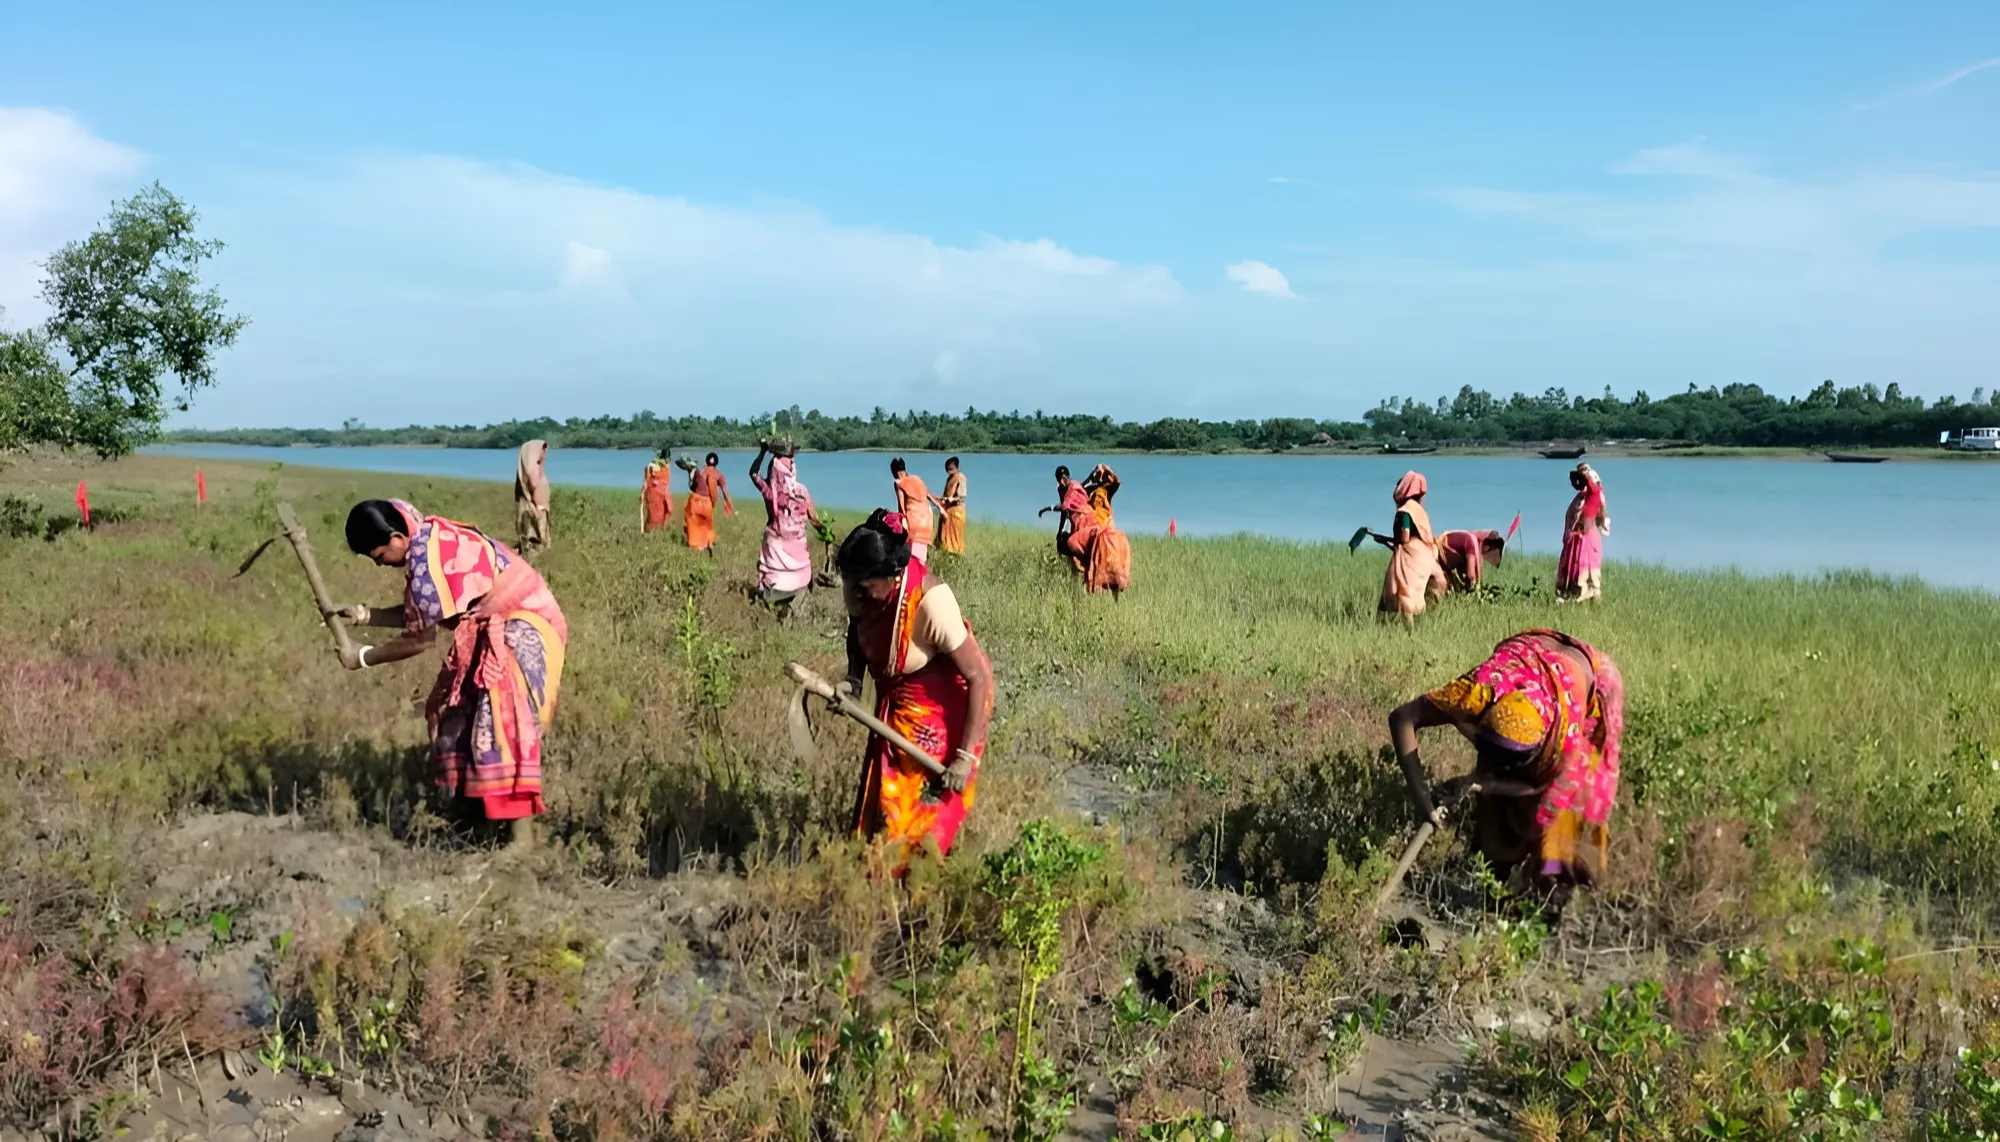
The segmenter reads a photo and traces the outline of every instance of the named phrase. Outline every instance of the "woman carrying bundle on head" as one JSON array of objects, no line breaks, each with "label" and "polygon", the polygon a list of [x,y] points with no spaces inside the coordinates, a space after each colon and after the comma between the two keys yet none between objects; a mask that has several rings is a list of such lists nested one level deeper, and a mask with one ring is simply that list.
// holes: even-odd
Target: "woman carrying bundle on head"
[{"label": "woman carrying bundle on head", "polygon": [[[795,595],[812,585],[813,570],[807,534],[809,525],[817,528],[818,520],[810,494],[796,474],[795,446],[788,440],[761,442],[760,451],[750,467],[750,480],[763,496],[768,517],[758,562],[757,597],[764,602],[781,607],[790,603]],[[760,470],[769,455],[768,473]]]},{"label": "woman carrying bundle on head", "polygon": [[[1118,595],[1130,588],[1131,548],[1126,536],[1100,516],[1085,485],[1074,482],[1066,465],[1056,468],[1057,503],[1039,510],[1038,516],[1054,511],[1060,515],[1057,537],[1057,551],[1068,559],[1073,569],[1084,578],[1086,590],[1091,593],[1107,589]],[[1108,492],[1100,497],[1108,517],[1110,500]],[[1114,475],[1109,488],[1114,492],[1117,485]],[[1098,472],[1110,471],[1100,465]]]},{"label": "woman carrying bundle on head", "polygon": [[1380,613],[1401,615],[1407,620],[1423,613],[1430,596],[1442,591],[1445,579],[1440,569],[1431,525],[1423,500],[1427,492],[1427,481],[1421,473],[1410,471],[1398,480],[1393,493],[1396,508],[1391,531],[1391,556],[1378,606]]},{"label": "woman carrying bundle on head", "polygon": [[[1398,707],[1388,718],[1391,740],[1422,819],[1441,826],[1436,800],[1477,786],[1473,844],[1503,879],[1523,864],[1547,882],[1588,883],[1602,876],[1608,842],[1608,822],[1617,791],[1623,718],[1623,682],[1615,662],[1592,647],[1561,632],[1536,629],[1502,640],[1487,660],[1451,682]],[[1450,724],[1474,744],[1477,760],[1474,772],[1431,791],[1418,750],[1418,730]]]},{"label": "woman carrying bundle on head", "polygon": [[479,802],[485,819],[515,821],[515,841],[524,843],[532,836],[526,819],[542,813],[542,744],[556,707],[568,635],[565,617],[543,578],[524,558],[469,525],[421,513],[404,501],[367,500],[353,507],[345,525],[350,550],[405,572],[405,594],[401,604],[377,608],[352,604],[333,612],[359,625],[401,629],[402,635],[382,645],[355,647],[342,663],[350,669],[367,669],[420,656],[435,640],[439,627],[450,632],[450,643],[425,708],[439,787],[449,796]]},{"label": "woman carrying bundle on head", "polygon": [[546,471],[548,444],[541,440],[531,440],[522,445],[518,453],[515,490],[517,538],[520,549],[525,553],[546,549],[553,543],[550,520],[551,490]]},{"label": "woman carrying bundle on head", "polygon": [[864,671],[875,680],[877,717],[948,768],[940,779],[883,738],[870,735],[855,809],[858,832],[899,848],[898,868],[928,840],[948,855],[971,804],[992,713],[994,687],[991,663],[963,617],[951,588],[930,575],[925,563],[912,557],[900,518],[879,510],[847,536],[837,555],[847,613],[847,692],[859,697]]},{"label": "woman carrying bundle on head", "polygon": [[645,469],[642,482],[642,529],[646,534],[659,530],[673,514],[672,467],[669,450],[663,447]]},{"label": "woman carrying bundle on head", "polygon": [[1564,535],[1556,576],[1558,601],[1582,601],[1598,599],[1602,594],[1603,537],[1609,534],[1610,524],[1602,482],[1588,463],[1579,463],[1570,475],[1570,482],[1576,493],[1566,513]]}]

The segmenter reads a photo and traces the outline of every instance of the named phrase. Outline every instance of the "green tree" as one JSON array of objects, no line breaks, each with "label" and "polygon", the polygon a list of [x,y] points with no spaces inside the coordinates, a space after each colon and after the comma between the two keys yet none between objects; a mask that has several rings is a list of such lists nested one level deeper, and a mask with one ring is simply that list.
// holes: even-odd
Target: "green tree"
[{"label": "green tree", "polygon": [[68,379],[50,350],[46,337],[35,330],[12,335],[0,330],[0,452],[20,449],[37,442],[67,440],[72,433],[73,412],[68,393]]},{"label": "green tree", "polygon": [[[156,182],[114,207],[102,226],[88,237],[65,245],[46,262],[42,294],[52,311],[40,334],[7,335],[9,365],[0,375],[11,394],[0,399],[0,408],[21,407],[40,410],[19,422],[13,446],[42,443],[91,448],[105,457],[122,455],[154,438],[168,409],[185,410],[198,390],[213,385],[215,352],[232,345],[249,320],[227,313],[224,298],[200,282],[201,265],[222,250],[222,242],[196,237],[197,212]],[[37,355],[61,370],[67,415],[52,415],[49,375]]]}]

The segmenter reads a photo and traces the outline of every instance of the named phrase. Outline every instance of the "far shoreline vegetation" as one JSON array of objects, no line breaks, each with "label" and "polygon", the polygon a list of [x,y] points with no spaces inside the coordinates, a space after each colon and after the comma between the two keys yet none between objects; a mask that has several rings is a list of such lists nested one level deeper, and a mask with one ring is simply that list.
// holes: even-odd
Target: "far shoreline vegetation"
[{"label": "far shoreline vegetation", "polygon": [[791,436],[802,449],[821,452],[900,449],[943,452],[1281,452],[1295,449],[1372,450],[1395,446],[1507,450],[1562,442],[1601,443],[1638,450],[1935,449],[1942,432],[2000,424],[2000,393],[1975,389],[1968,402],[1947,395],[1933,402],[1903,395],[1898,385],[1838,388],[1828,380],[1804,397],[1779,398],[1754,385],[1695,388],[1656,401],[1640,390],[1630,398],[1571,396],[1562,388],[1504,398],[1464,385],[1457,396],[1430,403],[1389,399],[1356,421],[1282,417],[1217,421],[1170,417],[1142,423],[1101,416],[968,410],[961,414],[874,409],[870,416],[833,416],[798,406],[746,418],[655,415],[537,418],[486,425],[370,427],[351,419],[341,428],[180,429],[164,434],[164,442],[279,446],[412,446],[510,450],[533,438],[560,448],[750,448],[774,433]]}]

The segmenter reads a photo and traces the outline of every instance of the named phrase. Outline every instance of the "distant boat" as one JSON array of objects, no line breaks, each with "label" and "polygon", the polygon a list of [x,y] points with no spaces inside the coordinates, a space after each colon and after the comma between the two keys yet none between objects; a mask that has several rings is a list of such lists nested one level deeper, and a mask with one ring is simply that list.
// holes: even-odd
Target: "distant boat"
[{"label": "distant boat", "polygon": [[1408,444],[1391,444],[1385,446],[1385,452],[1400,455],[1427,454],[1436,452],[1438,448],[1434,445]]},{"label": "distant boat", "polygon": [[1583,446],[1571,448],[1554,448],[1541,450],[1539,454],[1544,458],[1558,460],[1572,460],[1581,458],[1587,452]]},{"label": "distant boat", "polygon": [[1856,453],[1826,453],[1827,458],[1831,461],[1838,463],[1862,463],[1866,464],[1881,463],[1889,459],[1887,456]]}]

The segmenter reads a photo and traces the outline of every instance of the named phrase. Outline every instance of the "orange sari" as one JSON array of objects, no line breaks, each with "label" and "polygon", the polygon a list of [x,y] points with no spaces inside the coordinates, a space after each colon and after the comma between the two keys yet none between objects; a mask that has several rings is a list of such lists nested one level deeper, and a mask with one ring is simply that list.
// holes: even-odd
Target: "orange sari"
[{"label": "orange sari", "polygon": [[962,553],[964,548],[967,513],[965,501],[967,496],[967,480],[962,472],[955,472],[947,478],[941,499],[946,503],[939,523],[937,544],[940,550],[949,553]]},{"label": "orange sari", "polygon": [[[861,623],[858,633],[878,694],[877,717],[936,759],[947,765],[963,743],[969,710],[969,686],[949,656],[939,654],[914,673],[903,672],[928,573],[924,563],[913,558],[907,565],[895,600]],[[946,791],[920,764],[882,738],[871,734],[866,749],[856,805],[856,831],[870,838],[883,838],[901,849],[899,868],[928,840],[935,842],[941,854],[948,854],[974,800],[977,770],[962,792]],[[982,757],[983,745],[972,751]]]},{"label": "orange sari", "polygon": [[642,488],[643,531],[649,533],[659,530],[673,514],[673,502],[671,482],[672,470],[670,465],[657,461],[646,466]]},{"label": "orange sari", "polygon": [[716,536],[714,520],[716,503],[718,497],[716,479],[710,476],[712,470],[705,467],[691,475],[691,492],[685,507],[684,531],[688,548],[706,551],[714,546]]},{"label": "orange sari", "polygon": [[907,471],[895,481],[899,512],[903,520],[907,540],[914,552],[923,552],[934,538],[933,512],[927,486],[920,478]]}]

